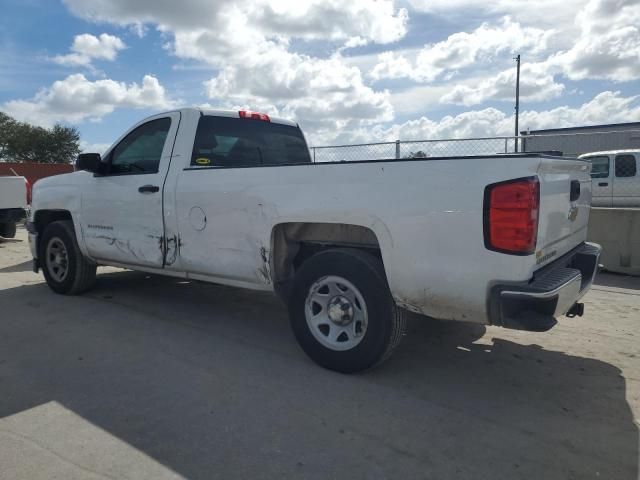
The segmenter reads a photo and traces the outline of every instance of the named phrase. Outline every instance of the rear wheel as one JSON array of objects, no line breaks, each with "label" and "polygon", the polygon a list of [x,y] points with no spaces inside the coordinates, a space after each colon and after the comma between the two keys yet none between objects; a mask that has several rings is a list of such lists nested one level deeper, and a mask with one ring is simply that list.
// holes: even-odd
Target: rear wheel
[{"label": "rear wheel", "polygon": [[0,237],[7,238],[14,238],[16,234],[16,225],[13,221],[8,223],[0,223]]},{"label": "rear wheel", "polygon": [[39,258],[47,284],[56,293],[72,295],[82,293],[93,286],[96,276],[96,265],[85,258],[80,251],[72,222],[68,220],[53,222],[46,226],[39,244],[40,249]]},{"label": "rear wheel", "polygon": [[405,312],[397,307],[391,296],[381,261],[369,253],[354,249],[333,249],[321,252],[306,260],[296,274],[289,304],[290,318],[293,331],[303,350],[317,363],[326,368],[345,373],[353,373],[373,367],[388,358],[403,336],[405,327]]}]

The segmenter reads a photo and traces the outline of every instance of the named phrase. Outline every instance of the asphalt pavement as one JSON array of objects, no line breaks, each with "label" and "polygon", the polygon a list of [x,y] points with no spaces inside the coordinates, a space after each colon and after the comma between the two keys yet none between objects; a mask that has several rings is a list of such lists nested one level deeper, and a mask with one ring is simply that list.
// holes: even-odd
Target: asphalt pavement
[{"label": "asphalt pavement", "polygon": [[83,296],[67,297],[51,293],[40,275],[32,273],[24,230],[20,230],[17,241],[0,243],[0,479],[243,479],[274,478],[317,479],[599,479],[638,480],[640,402],[640,278],[601,273],[594,289],[585,297],[586,311],[584,318],[563,319],[550,333],[533,333],[411,317],[406,338],[389,362],[370,372],[347,376],[323,370],[310,361],[298,347],[289,328],[285,307],[272,295],[109,268],[100,269],[97,287]]}]

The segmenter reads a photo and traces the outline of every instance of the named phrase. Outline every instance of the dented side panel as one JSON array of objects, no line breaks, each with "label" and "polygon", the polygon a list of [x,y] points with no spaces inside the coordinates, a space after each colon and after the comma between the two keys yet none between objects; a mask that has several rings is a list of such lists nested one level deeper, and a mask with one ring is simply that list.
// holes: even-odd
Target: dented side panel
[{"label": "dented side panel", "polygon": [[[535,267],[535,258],[509,256],[486,251],[483,241],[483,197],[485,185],[501,180],[536,174],[540,159],[535,157],[496,159],[452,159],[417,162],[388,162],[353,164],[182,170],[176,182],[176,217],[181,244],[179,256],[184,269],[195,275],[248,283],[260,288],[274,284],[272,241],[274,227],[284,223],[322,223],[356,225],[373,232],[380,248],[391,291],[398,304],[410,310],[435,317],[487,323],[486,299],[493,281],[522,281],[530,277]],[[206,216],[206,227],[202,228],[192,213],[195,206]]]},{"label": "dented side panel", "polygon": [[[178,131],[180,112],[171,112],[146,119],[143,123],[154,119],[170,117],[171,126],[164,145],[157,173],[109,175],[101,176],[87,175],[82,186],[80,224],[85,247],[90,257],[101,263],[115,263],[149,267],[162,268],[167,261],[174,262],[177,255],[177,235],[166,236],[164,224],[163,187],[171,162],[174,140]],[[151,186],[158,187],[157,192],[139,191],[141,186]]]}]

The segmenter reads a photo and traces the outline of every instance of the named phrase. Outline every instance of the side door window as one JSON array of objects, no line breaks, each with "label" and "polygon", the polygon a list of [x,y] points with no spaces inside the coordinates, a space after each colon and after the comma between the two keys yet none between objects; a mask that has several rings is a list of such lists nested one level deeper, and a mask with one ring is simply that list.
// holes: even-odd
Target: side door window
[{"label": "side door window", "polygon": [[608,156],[595,156],[593,157],[589,157],[588,159],[592,164],[591,178],[608,178],[610,170],[610,160]]},{"label": "side door window", "polygon": [[615,176],[618,178],[625,178],[632,177],[636,176],[637,171],[636,164],[636,160],[634,155],[628,154],[623,154],[621,155],[616,155],[615,160]]},{"label": "side door window", "polygon": [[171,124],[171,118],[160,118],[148,122],[138,127],[127,135],[112,151],[108,160],[109,166],[108,175],[144,174],[157,173],[164,146]]}]

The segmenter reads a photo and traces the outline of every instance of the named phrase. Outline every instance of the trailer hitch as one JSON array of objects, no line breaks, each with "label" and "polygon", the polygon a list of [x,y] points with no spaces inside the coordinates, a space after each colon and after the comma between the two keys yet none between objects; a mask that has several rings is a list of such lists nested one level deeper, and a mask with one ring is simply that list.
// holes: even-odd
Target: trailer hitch
[{"label": "trailer hitch", "polygon": [[582,317],[584,313],[584,305],[585,304],[576,302],[567,312],[566,315],[567,317],[572,318],[576,316]]}]

